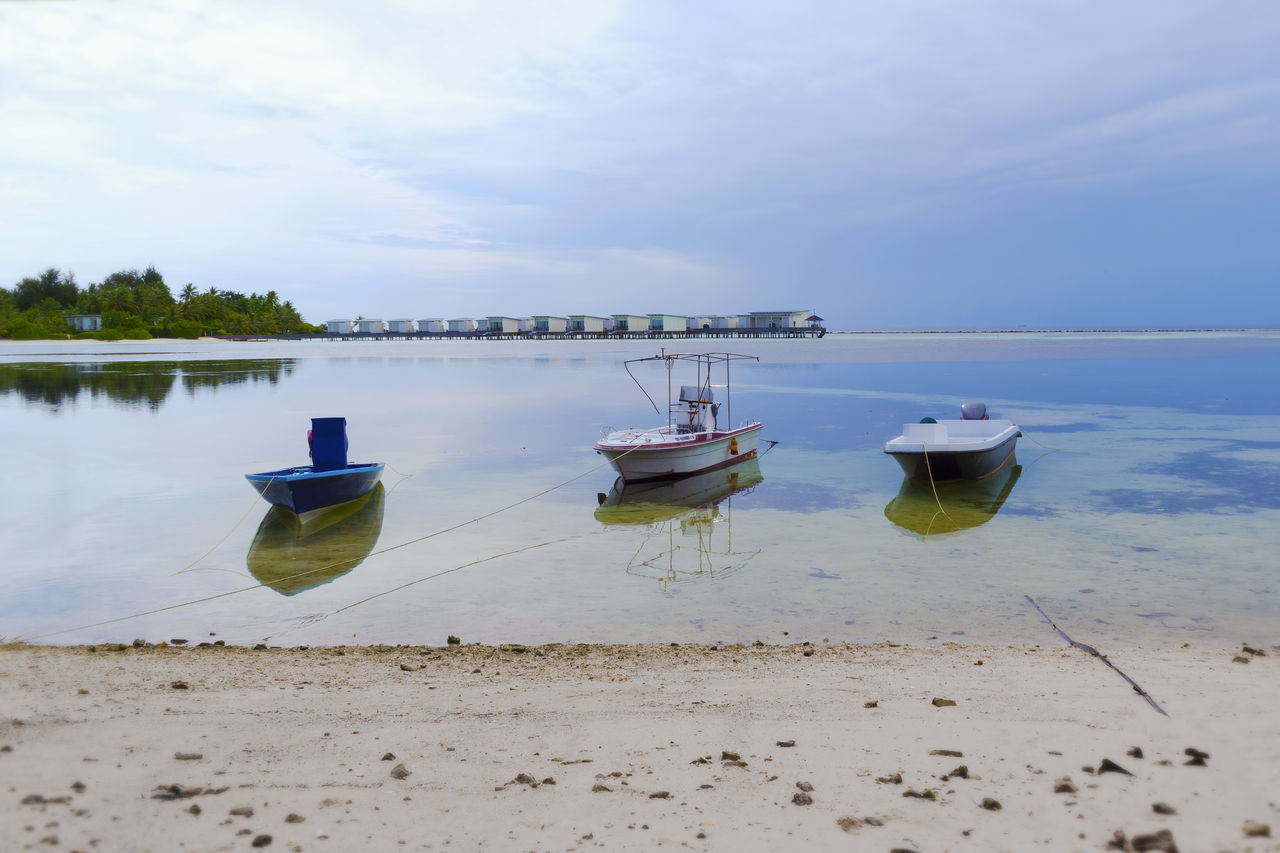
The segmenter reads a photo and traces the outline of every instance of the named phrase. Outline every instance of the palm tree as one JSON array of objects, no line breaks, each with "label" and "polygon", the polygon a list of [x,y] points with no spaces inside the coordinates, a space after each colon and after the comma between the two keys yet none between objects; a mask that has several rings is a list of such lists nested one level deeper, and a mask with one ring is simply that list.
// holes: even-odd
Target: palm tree
[{"label": "palm tree", "polygon": [[183,304],[188,304],[197,294],[196,289],[192,283],[187,283],[182,289],[180,297]]}]

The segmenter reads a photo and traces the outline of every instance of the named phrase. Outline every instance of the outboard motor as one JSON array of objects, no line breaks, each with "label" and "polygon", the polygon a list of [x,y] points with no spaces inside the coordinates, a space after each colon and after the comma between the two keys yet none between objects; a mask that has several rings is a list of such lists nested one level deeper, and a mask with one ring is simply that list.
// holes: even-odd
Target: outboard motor
[{"label": "outboard motor", "polygon": [[961,408],[962,420],[986,420],[989,418],[985,403],[981,402],[971,402],[962,404]]}]

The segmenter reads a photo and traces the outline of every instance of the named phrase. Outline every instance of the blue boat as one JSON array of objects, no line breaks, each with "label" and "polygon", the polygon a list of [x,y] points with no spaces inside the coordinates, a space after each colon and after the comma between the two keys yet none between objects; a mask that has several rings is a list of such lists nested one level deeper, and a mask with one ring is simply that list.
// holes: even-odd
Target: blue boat
[{"label": "blue boat", "polygon": [[380,478],[385,463],[351,463],[347,461],[346,418],[312,418],[312,428],[308,433],[312,461],[311,465],[245,475],[250,484],[270,503],[301,516],[356,500],[369,493]]}]

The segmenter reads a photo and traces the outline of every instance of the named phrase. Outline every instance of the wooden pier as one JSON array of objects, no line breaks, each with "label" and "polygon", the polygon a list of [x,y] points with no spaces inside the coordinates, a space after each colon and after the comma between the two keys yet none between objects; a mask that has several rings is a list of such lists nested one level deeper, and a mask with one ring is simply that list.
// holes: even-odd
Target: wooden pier
[{"label": "wooden pier", "polygon": [[269,334],[228,334],[213,336],[221,340],[245,342],[280,341],[442,341],[465,340],[502,341],[602,340],[663,340],[781,338],[822,338],[827,330],[822,327],[800,327],[752,329],[700,329],[680,331],[624,331],[590,332],[573,331],[560,333],[526,331],[512,333],[490,332],[404,332]]}]

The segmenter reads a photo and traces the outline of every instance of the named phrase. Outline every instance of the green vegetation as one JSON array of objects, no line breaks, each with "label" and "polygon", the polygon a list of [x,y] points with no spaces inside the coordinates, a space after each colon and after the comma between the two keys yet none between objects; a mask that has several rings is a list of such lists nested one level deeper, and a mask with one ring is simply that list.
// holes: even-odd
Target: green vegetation
[{"label": "green vegetation", "polygon": [[[82,290],[71,274],[51,268],[37,276],[25,278],[10,289],[0,287],[0,336],[15,340],[50,339],[144,340],[156,337],[196,338],[206,334],[239,334],[306,333],[324,330],[305,322],[290,301],[281,301],[275,291],[248,294],[211,288],[202,292],[189,282],[182,288],[176,301],[160,273],[152,266],[143,271],[131,270],[114,273]],[[70,314],[100,314],[103,321],[101,331],[76,333],[65,318]]]}]

